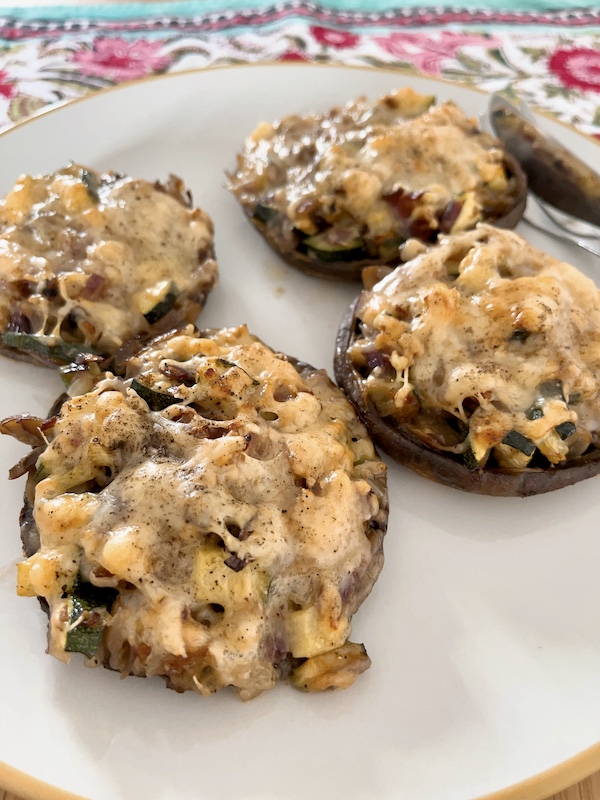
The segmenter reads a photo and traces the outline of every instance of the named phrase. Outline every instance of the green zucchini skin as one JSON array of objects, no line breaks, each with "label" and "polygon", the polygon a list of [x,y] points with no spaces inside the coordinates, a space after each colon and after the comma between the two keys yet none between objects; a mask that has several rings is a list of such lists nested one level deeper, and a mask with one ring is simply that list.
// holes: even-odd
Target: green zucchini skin
[{"label": "green zucchini skin", "polygon": [[166,393],[160,392],[146,385],[137,379],[133,379],[131,387],[147,404],[151,411],[159,411],[179,402],[179,399],[170,394]]},{"label": "green zucchini skin", "polygon": [[169,292],[164,299],[160,302],[150,311],[144,315],[145,318],[150,325],[153,325],[169,313],[175,305],[178,295],[174,292]]},{"label": "green zucchini skin", "polygon": [[[252,224],[272,249],[290,265],[309,275],[339,281],[360,282],[363,269],[373,266],[397,266],[400,262],[399,247],[390,248],[385,258],[368,256],[367,243],[363,246],[337,251],[325,251],[307,246],[305,242],[299,241],[295,247],[284,246],[282,237],[278,233],[278,229],[281,224],[282,216],[278,210],[259,201],[251,203],[241,202],[242,207]],[[506,199],[506,207],[499,211],[490,211],[484,214],[483,221],[501,228],[514,228],[520,221],[524,213],[527,200],[527,179],[519,165],[511,155],[505,153],[504,161],[507,174],[515,178],[516,186],[514,193]],[[432,231],[432,239],[435,240],[442,230]]]},{"label": "green zucchini skin", "polygon": [[1,336],[2,342],[7,346],[30,351],[59,364],[70,364],[94,355],[100,355],[99,351],[91,346],[83,346],[69,343],[53,337],[48,337],[41,335],[10,331],[6,331]]},{"label": "green zucchini skin", "polygon": [[89,360],[101,360],[100,351],[90,345],[84,345],[72,344],[55,337],[49,337],[41,335],[12,331],[6,331],[0,335],[0,341],[4,353],[20,360],[35,361],[45,366],[62,366],[73,363],[83,363]]},{"label": "green zucchini skin", "polygon": [[536,452],[536,447],[532,441],[517,431],[512,430],[507,433],[502,440],[502,443],[510,446],[528,456],[532,456]]},{"label": "green zucchini skin", "polygon": [[351,260],[336,257],[327,261],[321,260],[307,248],[306,254],[297,249],[284,251],[269,226],[255,217],[255,207],[244,206],[245,211],[252,224],[275,253],[290,265],[310,276],[324,278],[336,281],[356,282],[361,280],[362,270],[372,266],[384,266],[398,263],[400,258],[388,260],[365,257]]},{"label": "green zucchini skin", "polygon": [[105,626],[97,612],[101,609],[109,610],[117,597],[118,593],[115,589],[97,587],[89,583],[78,581],[68,594],[69,604],[69,621],[71,625],[81,620],[79,624],[67,632],[65,651],[70,652],[77,652],[91,658],[97,655],[102,642]]},{"label": "green zucchini skin", "polygon": [[600,473],[600,449],[595,449],[576,459],[548,468],[526,468],[519,471],[512,471],[495,468],[472,468],[459,457],[437,450],[418,439],[406,425],[398,424],[393,426],[381,418],[375,406],[364,391],[361,377],[355,369],[348,354],[348,349],[355,336],[356,324],[356,310],[360,301],[360,294],[345,313],[338,331],[334,359],[334,371],[336,380],[353,404],[377,445],[398,463],[435,482],[467,492],[502,497],[526,497],[560,489]]}]

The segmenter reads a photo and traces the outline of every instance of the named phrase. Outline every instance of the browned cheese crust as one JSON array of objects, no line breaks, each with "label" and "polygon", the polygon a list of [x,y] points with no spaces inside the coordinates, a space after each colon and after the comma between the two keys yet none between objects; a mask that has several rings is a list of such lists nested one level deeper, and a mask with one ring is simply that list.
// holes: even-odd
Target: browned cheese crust
[{"label": "browned cheese crust", "polygon": [[500,143],[484,132],[453,103],[435,104],[435,99],[405,88],[369,103],[364,97],[328,112],[286,117],[275,123],[261,123],[245,142],[235,170],[229,177],[229,187],[266,241],[290,264],[310,274],[341,280],[359,280],[363,266],[399,264],[399,246],[411,236],[432,243],[440,233],[464,231],[483,221],[503,227],[515,227],[524,212],[527,188],[525,176],[514,159],[503,150]]},{"label": "browned cheese crust", "polygon": [[191,195],[181,180],[172,175],[165,185],[112,173],[102,174],[78,165],[71,165],[56,172],[38,176],[22,176],[0,205],[0,353],[50,368],[75,362],[81,364],[111,356],[128,341],[139,344],[176,325],[195,321],[217,279],[212,221],[202,210],[192,207]]},{"label": "browned cheese crust", "polygon": [[324,372],[272,351],[243,327],[197,332],[191,326],[156,339],[129,362],[125,378],[103,375],[82,395],[73,391],[46,421],[24,415],[3,420],[0,430],[33,447],[10,476],[29,474],[21,523],[26,560],[19,566],[18,593],[41,598],[49,613],[49,652],[64,661],[76,649],[121,675],[162,676],[171,688],[207,694],[232,685],[242,699],[251,699],[284,678],[305,692],[347,687],[371,664],[363,646],[350,641],[350,619],[369,593],[381,569],[388,510],[386,471],[353,407]]},{"label": "browned cheese crust", "polygon": [[344,317],[338,333],[335,357],[335,378],[357,408],[375,441],[394,459],[427,478],[465,491],[500,496],[526,496],[559,489],[600,472],[599,428],[600,416],[600,295],[594,283],[570,266],[539,252],[515,234],[482,226],[476,231],[449,237],[396,270],[356,299]]}]

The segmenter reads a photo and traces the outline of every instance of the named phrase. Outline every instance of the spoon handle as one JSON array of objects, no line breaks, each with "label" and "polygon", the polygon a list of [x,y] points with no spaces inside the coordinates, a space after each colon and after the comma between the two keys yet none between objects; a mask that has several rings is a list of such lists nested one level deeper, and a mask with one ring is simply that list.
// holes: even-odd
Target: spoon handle
[{"label": "spoon handle", "polygon": [[525,215],[522,221],[535,230],[563,242],[567,241],[572,243],[600,258],[600,245],[593,244],[587,240],[577,238],[573,235],[569,236],[564,233],[558,232],[538,224]]}]

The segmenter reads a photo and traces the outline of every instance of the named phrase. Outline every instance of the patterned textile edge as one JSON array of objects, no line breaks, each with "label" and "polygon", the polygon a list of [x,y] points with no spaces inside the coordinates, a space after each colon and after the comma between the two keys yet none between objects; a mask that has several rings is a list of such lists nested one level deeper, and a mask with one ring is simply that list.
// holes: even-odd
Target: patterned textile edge
[{"label": "patterned textile edge", "polygon": [[150,32],[167,27],[181,33],[233,31],[238,28],[250,28],[254,26],[267,26],[293,19],[307,19],[315,23],[339,26],[357,26],[361,28],[397,28],[455,24],[465,26],[490,25],[524,25],[577,28],[600,25],[600,8],[570,8],[533,10],[485,9],[470,9],[463,7],[443,6],[395,8],[384,11],[357,11],[329,9],[321,5],[301,1],[270,6],[264,9],[230,10],[201,13],[201,5],[195,5],[195,13],[191,15],[156,14],[149,5],[147,13],[135,18],[121,17],[116,6],[114,18],[88,16],[84,21],[77,18],[85,9],[81,7],[64,7],[64,18],[0,16],[0,38],[14,41],[39,36],[84,30],[88,32]]},{"label": "patterned textile edge", "polygon": [[[259,12],[241,14],[235,11],[194,16],[154,16],[150,14],[119,20],[84,18],[85,7],[79,6],[74,17],[19,20],[14,17],[0,17],[0,127],[7,126],[51,105],[73,99],[94,91],[148,76],[212,66],[291,61],[327,63],[401,70],[469,85],[489,92],[503,90],[600,140],[600,9],[532,12],[469,12],[448,8],[417,8],[385,12],[336,12],[305,1],[272,6]],[[508,27],[498,23],[509,18],[516,21]]]}]

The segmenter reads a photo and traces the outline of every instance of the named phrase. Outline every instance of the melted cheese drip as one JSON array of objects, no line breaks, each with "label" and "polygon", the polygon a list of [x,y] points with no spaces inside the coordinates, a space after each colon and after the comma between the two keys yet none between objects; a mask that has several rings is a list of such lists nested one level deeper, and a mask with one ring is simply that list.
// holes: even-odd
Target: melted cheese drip
[{"label": "melted cheese drip", "polygon": [[[30,575],[38,564],[51,563],[56,576],[49,587],[40,580],[34,587],[57,608],[65,584],[73,580],[72,553],[84,578],[96,582],[96,570],[102,567],[103,584],[124,586],[106,637],[113,667],[125,669],[120,656],[126,642],[133,657],[127,668],[142,674],[169,674],[179,669],[188,675],[183,687],[205,692],[231,683],[247,698],[269,687],[276,678],[277,652],[303,658],[320,655],[344,644],[349,634],[354,595],[347,587],[362,584],[375,555],[366,524],[381,512],[375,485],[385,479],[385,470],[348,402],[322,373],[301,374],[240,327],[202,340],[189,333],[174,336],[143,352],[132,367],[142,380],[154,379],[153,390],[165,392],[175,385],[165,375],[170,365],[197,377],[194,385],[175,384],[184,402],[153,413],[127,382],[111,379],[100,383],[94,391],[67,402],[53,431],[54,439],[41,457],[46,478],[37,484],[34,513],[42,549],[28,560]],[[65,637],[54,613],[50,630],[56,653]],[[58,565],[64,547],[70,558],[68,575]],[[93,493],[84,487],[94,478],[106,486]],[[245,564],[238,572],[225,562],[231,556]],[[188,406],[192,403],[210,408],[203,417]],[[205,383],[213,379],[213,391],[207,396]],[[209,665],[210,681],[203,673]]]}]

